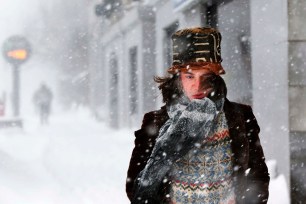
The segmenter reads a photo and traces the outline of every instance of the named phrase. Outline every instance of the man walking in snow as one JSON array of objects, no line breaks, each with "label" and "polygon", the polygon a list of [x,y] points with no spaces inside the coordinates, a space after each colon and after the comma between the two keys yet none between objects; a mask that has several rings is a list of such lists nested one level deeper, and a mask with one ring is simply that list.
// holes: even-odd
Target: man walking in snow
[{"label": "man walking in snow", "polygon": [[259,137],[260,129],[250,106],[231,102],[226,97],[227,91],[225,83],[220,74],[226,74],[221,64],[221,33],[214,28],[198,27],[179,30],[172,36],[173,44],[173,64],[168,70],[169,75],[165,77],[156,77],[155,80],[159,85],[165,104],[160,110],[147,113],[144,116],[142,127],[135,132],[135,146],[133,150],[127,177],[126,190],[131,203],[173,203],[178,204],[182,203],[233,204],[267,203],[268,195],[269,175]]},{"label": "man walking in snow", "polygon": [[49,120],[49,117],[53,95],[50,89],[43,83],[42,83],[39,89],[34,93],[33,100],[35,107],[38,112],[40,119],[41,126],[42,125],[48,124]]}]

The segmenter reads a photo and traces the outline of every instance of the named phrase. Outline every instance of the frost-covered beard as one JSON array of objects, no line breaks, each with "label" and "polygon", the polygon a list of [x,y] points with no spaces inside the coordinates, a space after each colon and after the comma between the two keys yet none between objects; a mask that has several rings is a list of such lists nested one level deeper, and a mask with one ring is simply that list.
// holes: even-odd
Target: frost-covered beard
[{"label": "frost-covered beard", "polygon": [[215,124],[215,120],[218,114],[223,107],[224,102],[224,98],[221,98],[214,102],[208,98],[189,100],[184,94],[171,105],[167,107],[169,118],[160,130],[159,135],[157,139],[151,155],[144,169],[139,174],[134,187],[135,192],[132,204],[139,203],[160,203],[158,200],[158,191],[171,167],[174,162],[185,155],[201,141],[205,140],[208,135]]}]

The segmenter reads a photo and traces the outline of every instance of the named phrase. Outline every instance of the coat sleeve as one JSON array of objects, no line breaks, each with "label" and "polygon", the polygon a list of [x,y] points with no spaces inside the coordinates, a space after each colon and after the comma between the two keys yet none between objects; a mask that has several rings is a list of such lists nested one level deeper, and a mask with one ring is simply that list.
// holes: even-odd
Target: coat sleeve
[{"label": "coat sleeve", "polygon": [[269,195],[269,183],[270,179],[267,166],[265,162],[265,158],[259,137],[260,128],[259,127],[256,119],[252,111],[251,107],[248,106],[248,110],[246,111],[245,118],[247,134],[247,137],[249,141],[249,159],[248,168],[249,166],[248,172],[246,172],[247,176],[246,203],[251,204],[267,203]]},{"label": "coat sleeve", "polygon": [[152,151],[153,147],[155,144],[155,140],[157,136],[158,132],[157,127],[153,124],[154,118],[152,113],[148,113],[144,115],[143,123],[142,128],[134,132],[135,135],[134,146],[131,157],[127,174],[126,185],[126,192],[129,199],[132,200],[134,194],[133,191],[133,186],[138,174],[143,170],[147,162]]}]

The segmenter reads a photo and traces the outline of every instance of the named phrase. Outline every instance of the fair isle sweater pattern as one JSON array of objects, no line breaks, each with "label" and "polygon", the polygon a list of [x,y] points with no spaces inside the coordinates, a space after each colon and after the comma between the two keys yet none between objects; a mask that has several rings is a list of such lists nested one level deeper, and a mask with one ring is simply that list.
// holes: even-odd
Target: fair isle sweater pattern
[{"label": "fair isle sweater pattern", "polygon": [[170,194],[170,199],[172,204],[201,204],[205,203],[214,204],[235,204],[235,198],[234,189],[232,183],[233,161],[228,127],[224,112],[220,111],[217,117],[217,121],[218,125],[216,125],[214,130],[211,131],[209,136],[200,144],[196,145],[196,147],[189,151],[185,156],[174,163],[170,173],[171,177]]},{"label": "fair isle sweater pattern", "polygon": [[214,100],[214,101],[207,97],[200,99],[189,100],[184,94],[173,103],[167,106],[167,110],[169,118],[160,129],[154,147],[145,167],[139,174],[134,185],[134,196],[131,202],[132,204],[147,203],[159,203],[163,201],[159,200],[160,193],[159,188],[169,175],[171,169],[176,161],[182,158],[195,147],[203,141],[207,139],[211,132],[216,129],[217,124],[217,117],[221,109],[222,110],[225,99],[222,97]]}]

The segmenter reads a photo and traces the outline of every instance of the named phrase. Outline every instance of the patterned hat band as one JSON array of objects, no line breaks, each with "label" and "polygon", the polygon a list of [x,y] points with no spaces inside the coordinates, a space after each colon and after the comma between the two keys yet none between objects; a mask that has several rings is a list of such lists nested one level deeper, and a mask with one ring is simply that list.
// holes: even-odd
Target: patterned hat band
[{"label": "patterned hat band", "polygon": [[212,71],[214,74],[219,75],[225,74],[225,71],[222,66],[221,63],[217,63],[201,62],[195,62],[197,63],[189,62],[191,63],[180,65],[174,65],[167,70],[169,72],[167,73],[174,74],[180,72],[186,72],[192,70],[206,69]]},{"label": "patterned hat band", "polygon": [[176,71],[183,71],[184,67],[191,64],[199,66],[199,65],[204,66],[208,69],[212,69],[213,72],[219,75],[226,73],[221,65],[222,60],[221,55],[221,40],[222,38],[220,32],[213,28],[203,27],[197,27],[195,28],[191,28],[183,29],[178,31],[172,35],[173,49],[173,60],[172,67],[168,69],[168,73],[172,73]]}]

